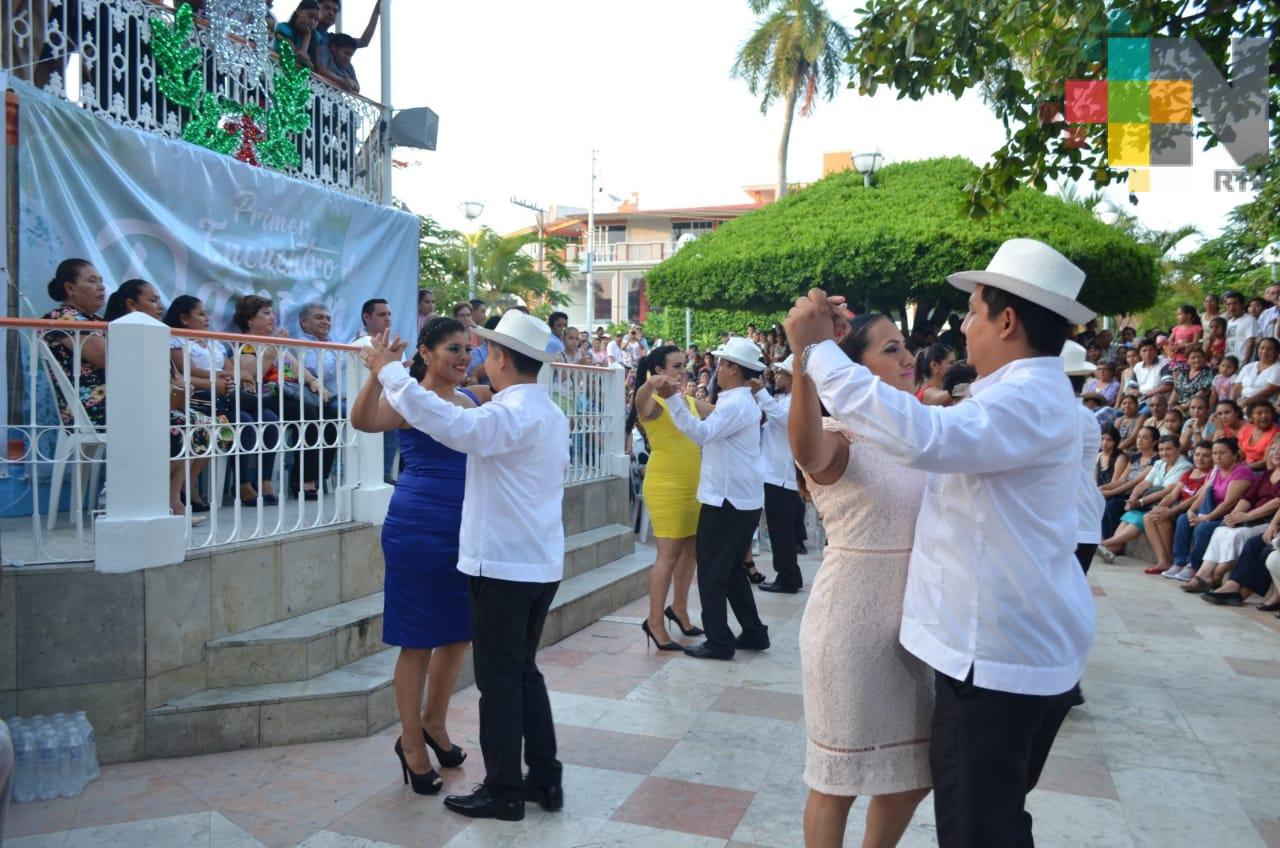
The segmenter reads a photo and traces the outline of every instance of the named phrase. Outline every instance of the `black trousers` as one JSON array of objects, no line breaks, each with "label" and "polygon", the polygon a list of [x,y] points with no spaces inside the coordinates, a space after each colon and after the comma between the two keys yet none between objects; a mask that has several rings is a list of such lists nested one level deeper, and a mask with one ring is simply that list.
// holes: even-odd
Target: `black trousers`
[{"label": "black trousers", "polygon": [[557,761],[555,731],[545,682],[534,661],[545,620],[559,583],[524,583],[484,577],[471,577],[470,584],[473,623],[473,655],[476,683],[480,693],[480,740],[486,775],[484,783],[495,796],[524,798],[524,780],[521,767],[522,740],[530,782],[540,785],[560,785],[562,765]]},{"label": "black trousers", "polygon": [[797,562],[795,528],[795,515],[804,508],[798,492],[766,483],[764,487],[764,509],[771,545],[773,564],[776,574],[775,581],[779,586],[791,589],[799,589],[803,584],[802,576]]},{"label": "black trousers", "polygon": [[1098,547],[1098,544],[1090,544],[1080,543],[1076,545],[1075,554],[1076,558],[1085,574],[1087,574],[1089,570],[1093,556]]},{"label": "black trousers", "polygon": [[735,637],[728,624],[728,607],[731,606],[743,632],[756,632],[765,628],[759,617],[747,572],[742,566],[750,547],[753,533],[759,522],[760,509],[738,510],[725,501],[720,507],[702,504],[696,533],[697,579],[702,609],[702,627],[706,633],[706,641],[712,648],[732,654],[735,650]]},{"label": "black trousers", "polygon": [[1122,494],[1110,497],[1106,499],[1102,522],[1101,533],[1103,540],[1111,538],[1117,530],[1121,522],[1121,516],[1127,511],[1125,504],[1129,494]]},{"label": "black trousers", "polygon": [[939,848],[1033,848],[1032,818],[1025,808],[1025,796],[1035,787],[1057,733],[1070,708],[1076,687],[1059,695],[1041,696],[1006,693],[973,686],[971,671],[966,681],[958,681],[936,671],[936,698],[930,757]]}]

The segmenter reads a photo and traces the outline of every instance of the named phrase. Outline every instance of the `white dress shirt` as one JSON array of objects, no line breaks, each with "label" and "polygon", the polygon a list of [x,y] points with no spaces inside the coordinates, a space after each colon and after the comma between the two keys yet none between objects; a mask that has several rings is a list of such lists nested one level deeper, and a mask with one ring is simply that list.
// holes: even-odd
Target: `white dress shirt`
[{"label": "white dress shirt", "polygon": [[1105,507],[1105,500],[1096,483],[1095,467],[1101,446],[1101,430],[1095,414],[1082,404],[1077,404],[1082,444],[1082,475],[1079,484],[1077,502],[1078,534],[1076,540],[1078,544],[1097,544],[1101,542],[1101,523]]},{"label": "white dress shirt", "polygon": [[1076,482],[1082,470],[1082,418],[1058,356],[1016,360],[973,384],[971,398],[952,407],[923,406],[910,394],[890,387],[851,360],[830,340],[811,350],[807,369],[830,413],[903,464],[930,472],[916,528],[899,635],[903,647],[941,673],[961,681],[972,671],[975,686],[1012,693],[1050,695],[1066,692],[1081,679],[1096,626],[1091,590],[1074,556],[1078,530]]},{"label": "white dress shirt", "polygon": [[772,396],[764,388],[755,393],[755,398],[766,419],[762,434],[762,448],[764,483],[798,492],[795,465],[789,441],[788,426],[792,398],[790,393]]},{"label": "white dress shirt", "polygon": [[761,412],[748,387],[742,387],[720,392],[714,411],[704,420],[697,419],[684,403],[667,404],[667,408],[676,427],[702,448],[702,464],[697,496],[700,503],[720,507],[727,501],[734,508],[743,511],[762,508],[764,475],[761,459]]},{"label": "white dress shirt", "polygon": [[458,570],[464,574],[519,582],[546,583],[563,579],[564,535],[562,520],[563,479],[569,460],[569,429],[566,417],[549,397],[546,388],[535,384],[518,384],[496,393],[488,404],[466,409],[436,396],[415,382],[402,366],[388,365],[378,372],[388,403],[412,426],[450,448],[468,454],[460,533]]}]

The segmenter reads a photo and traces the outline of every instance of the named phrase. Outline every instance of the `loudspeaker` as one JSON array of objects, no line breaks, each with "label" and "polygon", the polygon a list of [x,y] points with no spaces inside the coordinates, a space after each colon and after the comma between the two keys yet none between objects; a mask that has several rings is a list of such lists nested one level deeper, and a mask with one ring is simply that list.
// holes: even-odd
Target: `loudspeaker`
[{"label": "loudspeaker", "polygon": [[436,151],[439,117],[431,108],[422,107],[402,110],[395,113],[391,121],[390,133],[392,145]]}]

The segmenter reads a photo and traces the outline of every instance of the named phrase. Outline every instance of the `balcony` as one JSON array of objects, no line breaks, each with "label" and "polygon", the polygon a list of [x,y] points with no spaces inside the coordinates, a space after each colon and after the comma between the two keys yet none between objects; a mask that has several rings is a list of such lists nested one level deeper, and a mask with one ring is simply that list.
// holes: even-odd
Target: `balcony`
[{"label": "balcony", "polygon": [[[596,245],[594,251],[594,260],[597,268],[607,265],[655,265],[668,258],[675,252],[677,245],[672,239],[660,241],[649,241],[602,243]],[[565,262],[580,263],[585,262],[585,250],[583,245],[567,244],[565,254]]]},{"label": "balcony", "polygon": [[[174,10],[153,0],[0,0],[3,28],[0,43],[5,71],[117,124],[178,139],[191,113],[169,102],[157,87],[158,68],[150,48],[150,18],[156,14],[172,21]],[[287,171],[288,175],[375,203],[383,203],[383,152],[380,134],[383,105],[312,78],[312,119],[309,127],[297,137],[300,165]],[[263,104],[271,101],[272,81],[219,63],[208,28],[198,19],[196,42],[204,56],[203,75],[210,90],[239,104]]]}]

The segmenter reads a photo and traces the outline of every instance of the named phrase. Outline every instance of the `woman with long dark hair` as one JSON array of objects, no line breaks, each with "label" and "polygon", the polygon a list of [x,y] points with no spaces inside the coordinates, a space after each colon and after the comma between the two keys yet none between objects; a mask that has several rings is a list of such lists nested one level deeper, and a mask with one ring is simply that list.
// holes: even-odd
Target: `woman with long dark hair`
[{"label": "woman with long dark hair", "polygon": [[[444,782],[431,766],[426,748],[431,747],[443,768],[460,767],[466,752],[452,743],[446,728],[448,705],[472,635],[468,578],[456,569],[467,457],[408,425],[383,397],[379,380],[370,377],[355,400],[350,415],[352,425],[363,432],[397,431],[403,464],[381,534],[385,563],[383,642],[401,648],[394,672],[394,692],[402,727],[395,748],[405,780],[417,794],[437,794]],[[437,316],[423,326],[411,372],[425,389],[462,408],[476,407],[492,398],[488,387],[462,388],[472,356],[466,326],[457,320]],[[423,708],[424,683],[428,687]]]},{"label": "woman with long dark hair", "polygon": [[943,383],[947,369],[956,361],[955,352],[945,344],[935,343],[921,350],[916,356],[914,368],[914,376],[916,387],[915,394],[918,400],[927,405],[950,406],[954,399],[943,388]]},{"label": "woman with long dark hair", "polygon": [[[799,636],[807,737],[804,777],[810,789],[804,816],[805,845],[809,848],[833,848],[842,844],[849,811],[857,795],[870,795],[863,845],[895,846],[931,786],[929,758],[934,685],[932,669],[903,649],[899,641],[909,557],[927,474],[898,464],[878,448],[859,438],[833,417],[824,417],[815,384],[797,368],[794,377],[789,435],[795,460],[803,471],[830,540],[804,612]],[[865,366],[884,383],[908,394],[914,391],[914,360],[897,326],[880,314],[856,316],[838,345],[851,360]]]},{"label": "woman with long dark hair", "polygon": [[[677,346],[661,345],[640,359],[636,375],[637,388],[624,431],[629,433],[639,423],[651,451],[643,482],[642,495],[652,523],[658,555],[650,572],[649,589],[650,610],[641,628],[659,650],[681,650],[681,645],[669,637],[664,618],[671,620],[685,636],[703,636],[703,631],[694,625],[688,611],[688,598],[696,567],[695,539],[700,508],[697,498],[701,461],[701,448],[676,428],[667,409],[669,403],[685,403],[696,416],[710,410],[710,406],[682,393],[665,399],[655,394],[656,377],[667,377],[679,381],[686,377],[683,354]],[[675,586],[671,605],[666,605],[667,596]]]}]

